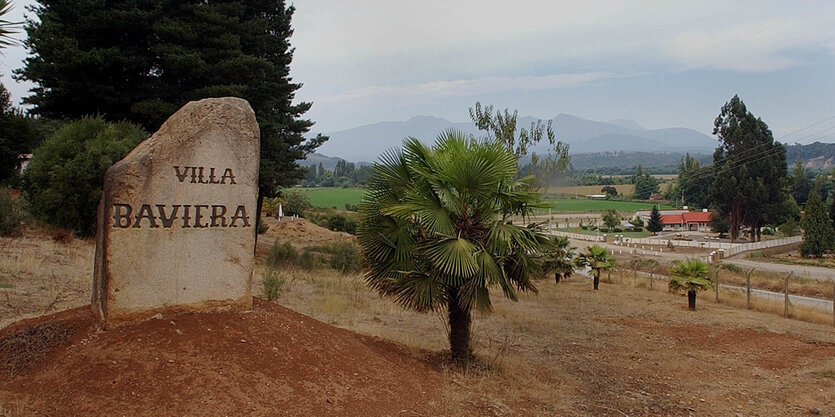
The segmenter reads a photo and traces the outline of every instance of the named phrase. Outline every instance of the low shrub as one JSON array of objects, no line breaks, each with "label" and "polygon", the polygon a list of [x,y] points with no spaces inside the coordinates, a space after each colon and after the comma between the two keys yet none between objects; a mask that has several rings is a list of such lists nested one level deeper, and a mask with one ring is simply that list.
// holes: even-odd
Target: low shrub
[{"label": "low shrub", "polygon": [[275,268],[269,267],[262,275],[262,285],[265,298],[270,301],[276,300],[286,289],[286,277],[278,272]]},{"label": "low shrub", "polygon": [[333,253],[330,258],[330,267],[345,274],[352,272],[357,272],[361,270],[360,261],[360,253],[352,242],[344,242],[342,243],[333,244]]},{"label": "low shrub", "polygon": [[9,190],[4,188],[0,188],[0,235],[5,236],[12,236],[19,235],[22,228],[22,223],[25,217],[25,212],[20,201],[12,196]]},{"label": "low shrub", "polygon": [[723,263],[721,268],[732,272],[739,273],[743,272],[742,268],[738,266],[733,264]]},{"label": "low shrub", "polygon": [[48,224],[61,228],[74,230],[81,235],[88,236],[95,234],[98,208],[105,170],[129,153],[147,134],[138,126],[126,122],[109,123],[100,118],[85,118],[65,125],[34,150],[32,159],[24,172],[23,181],[33,215]]},{"label": "low shrub", "polygon": [[281,267],[291,265],[295,265],[298,261],[299,256],[296,250],[287,242],[280,244],[277,240],[271,248],[266,261],[267,267]]},{"label": "low shrub", "polygon": [[309,271],[315,269],[319,266],[319,260],[316,254],[309,248],[305,248],[302,252],[298,259],[298,265],[302,268]]}]

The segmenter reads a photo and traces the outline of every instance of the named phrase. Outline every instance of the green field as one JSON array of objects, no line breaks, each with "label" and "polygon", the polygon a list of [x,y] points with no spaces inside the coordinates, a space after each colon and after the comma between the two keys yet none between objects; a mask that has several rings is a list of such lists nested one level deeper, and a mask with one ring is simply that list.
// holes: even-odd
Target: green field
[{"label": "green field", "polygon": [[[655,203],[612,200],[567,199],[551,198],[547,198],[542,201],[550,205],[553,212],[601,212],[609,209],[613,209],[624,212],[632,212],[640,210],[651,210]],[[673,209],[670,205],[658,204],[659,209]]]},{"label": "green field", "polygon": [[360,203],[363,194],[365,190],[358,188],[315,187],[317,188],[296,188],[307,194],[312,205],[318,208],[330,208],[345,209],[346,202],[355,205]]},{"label": "green field", "polygon": [[[600,212],[610,209],[625,212],[633,212],[639,210],[652,210],[653,203],[612,200],[599,200],[552,198],[546,198],[542,201],[550,205],[554,212]],[[320,208],[331,208],[344,209],[347,202],[353,205],[359,204],[365,189],[354,188],[316,187],[314,188],[296,188],[308,195],[312,206]],[[659,204],[659,209],[671,209],[671,206]]]}]

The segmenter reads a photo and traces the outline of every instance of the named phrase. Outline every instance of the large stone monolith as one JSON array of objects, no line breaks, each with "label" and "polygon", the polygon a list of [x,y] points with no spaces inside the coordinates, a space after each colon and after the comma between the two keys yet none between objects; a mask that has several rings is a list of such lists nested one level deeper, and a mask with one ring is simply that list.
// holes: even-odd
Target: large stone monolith
[{"label": "large stone monolith", "polygon": [[99,212],[92,304],[93,311],[104,326],[143,320],[160,313],[216,309],[252,307],[251,291],[256,227],[256,203],[259,162],[259,128],[252,110],[245,100],[234,98],[218,98],[190,102],[168,119],[157,132],[106,172]]}]

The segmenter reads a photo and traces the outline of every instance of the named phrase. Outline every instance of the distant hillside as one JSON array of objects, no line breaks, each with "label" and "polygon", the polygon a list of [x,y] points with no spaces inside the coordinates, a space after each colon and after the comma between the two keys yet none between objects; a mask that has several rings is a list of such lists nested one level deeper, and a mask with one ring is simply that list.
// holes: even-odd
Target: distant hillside
[{"label": "distant hillside", "polygon": [[347,162],[354,162],[357,166],[370,165],[372,162],[362,161],[355,161],[344,158],[338,157],[332,157],[317,153],[319,152],[308,155],[306,159],[300,160],[298,161],[300,166],[307,166],[318,165],[320,162],[323,166],[323,167],[329,170],[333,170],[338,162],[338,161],[343,159]]},{"label": "distant hillside", "polygon": [[831,170],[835,165],[835,143],[824,143],[817,142],[806,145],[786,145],[786,155],[787,163],[790,170],[798,156],[802,159],[806,168],[820,170]]},{"label": "distant hillside", "polygon": [[[678,166],[685,153],[624,152],[605,152],[601,153],[584,153],[571,156],[571,166],[577,171],[590,171],[603,174],[633,174],[638,165],[650,170],[653,174],[666,174],[677,173]],[[712,165],[712,154],[690,154],[703,165]]]},{"label": "distant hillside", "polygon": [[[610,123],[590,120],[567,114],[558,114],[552,121],[558,139],[570,145],[570,154],[619,151],[632,152],[712,153],[717,144],[714,138],[693,130],[684,128],[674,128],[647,130],[631,120],[616,120]],[[350,161],[375,161],[384,150],[401,146],[403,139],[412,136],[430,144],[440,132],[450,128],[457,129],[467,134],[482,135],[471,122],[453,122],[440,118],[429,116],[418,116],[405,121],[382,122],[341,131],[325,133],[331,138],[317,151],[325,155],[335,155]],[[537,119],[530,117],[519,117],[517,126],[526,128]],[[545,145],[541,144],[531,150],[541,152],[545,150]]]}]

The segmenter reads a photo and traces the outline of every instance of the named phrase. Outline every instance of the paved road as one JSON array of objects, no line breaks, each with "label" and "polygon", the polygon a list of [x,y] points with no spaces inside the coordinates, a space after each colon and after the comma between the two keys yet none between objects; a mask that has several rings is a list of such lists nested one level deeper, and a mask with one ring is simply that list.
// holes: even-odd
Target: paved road
[{"label": "paved road", "polygon": [[776,272],[788,274],[790,272],[794,272],[794,276],[805,277],[819,279],[826,279],[835,281],[835,269],[831,268],[800,265],[793,265],[753,261],[755,260],[731,258],[723,260],[723,262],[736,265],[745,269],[755,268],[756,270],[763,271]]}]

